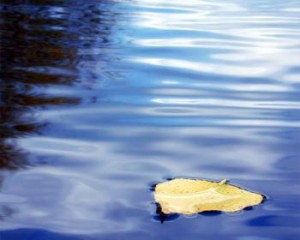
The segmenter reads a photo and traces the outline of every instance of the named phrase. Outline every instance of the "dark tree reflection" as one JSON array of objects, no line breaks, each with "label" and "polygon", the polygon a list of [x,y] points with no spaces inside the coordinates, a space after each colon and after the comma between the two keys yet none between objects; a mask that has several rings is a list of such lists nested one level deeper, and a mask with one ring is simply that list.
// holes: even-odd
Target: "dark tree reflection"
[{"label": "dark tree reflection", "polygon": [[45,123],[40,121],[36,115],[38,109],[49,106],[55,106],[59,109],[59,105],[75,105],[81,102],[82,97],[77,96],[69,97],[43,93],[45,89],[78,84],[86,56],[79,53],[80,49],[90,49],[100,38],[103,46],[108,42],[106,37],[110,31],[110,27],[105,25],[101,27],[103,15],[100,6],[101,2],[97,1],[98,6],[92,1],[73,1],[69,0],[63,1],[58,0],[52,1],[39,0],[25,1],[17,1],[5,0],[0,3],[0,16],[1,20],[0,27],[1,38],[0,59],[1,63],[0,90],[0,169],[16,169],[26,164],[26,155],[17,145],[15,140],[29,135],[41,133]]}]

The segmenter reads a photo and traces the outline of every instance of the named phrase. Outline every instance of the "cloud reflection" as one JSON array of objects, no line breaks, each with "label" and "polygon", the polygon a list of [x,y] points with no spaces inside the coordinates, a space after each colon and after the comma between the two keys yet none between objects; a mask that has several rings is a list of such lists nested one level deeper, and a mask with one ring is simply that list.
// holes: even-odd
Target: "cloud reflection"
[{"label": "cloud reflection", "polygon": [[257,77],[267,75],[272,75],[280,71],[280,67],[272,66],[265,67],[263,66],[239,66],[228,64],[218,63],[220,64],[213,64],[202,62],[194,62],[182,60],[170,59],[143,58],[132,58],[128,60],[137,63],[142,63],[151,65],[169,67],[169,68],[184,69],[198,72],[218,74],[229,76],[250,77]]}]

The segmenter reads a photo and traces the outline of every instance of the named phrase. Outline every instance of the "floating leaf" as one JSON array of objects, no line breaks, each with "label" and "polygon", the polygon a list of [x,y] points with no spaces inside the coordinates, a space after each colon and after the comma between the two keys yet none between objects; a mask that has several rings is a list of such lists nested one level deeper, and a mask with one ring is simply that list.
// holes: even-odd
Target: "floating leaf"
[{"label": "floating leaf", "polygon": [[215,182],[203,180],[183,179],[173,179],[173,180],[161,183],[156,185],[154,194],[155,200],[161,207],[161,212],[165,214],[176,213],[186,214],[189,215],[206,211],[214,211],[235,212],[250,206],[258,205],[263,201],[264,197],[263,195],[247,191],[235,186],[228,184],[226,180],[219,182]]}]

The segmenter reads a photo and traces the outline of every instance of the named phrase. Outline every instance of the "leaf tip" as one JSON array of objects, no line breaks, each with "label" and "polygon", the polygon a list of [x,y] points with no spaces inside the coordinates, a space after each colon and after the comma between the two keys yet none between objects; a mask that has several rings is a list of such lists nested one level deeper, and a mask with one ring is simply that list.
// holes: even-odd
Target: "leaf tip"
[{"label": "leaf tip", "polygon": [[224,179],[217,184],[222,185],[224,185],[228,183],[230,181],[226,179]]}]

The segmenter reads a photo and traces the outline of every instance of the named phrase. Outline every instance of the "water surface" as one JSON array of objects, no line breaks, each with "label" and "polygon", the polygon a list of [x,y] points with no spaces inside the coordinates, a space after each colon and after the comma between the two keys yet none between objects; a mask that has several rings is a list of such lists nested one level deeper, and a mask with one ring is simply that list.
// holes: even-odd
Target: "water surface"
[{"label": "water surface", "polygon": [[[0,240],[23,240],[172,239],[297,240],[300,233],[299,181],[300,101],[300,5],[298,1],[237,0],[223,1],[218,0],[160,1],[141,0],[123,1],[94,0],[20,1],[14,3],[5,0],[0,3],[1,20],[0,159]],[[266,194],[268,198],[265,203],[250,210],[232,214],[203,214],[195,216],[171,218],[161,224],[157,216],[151,186],[172,177],[190,177],[216,180],[229,179],[232,183],[250,190]]]}]

